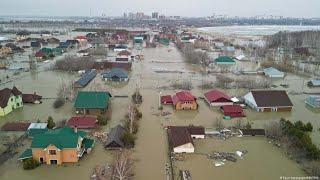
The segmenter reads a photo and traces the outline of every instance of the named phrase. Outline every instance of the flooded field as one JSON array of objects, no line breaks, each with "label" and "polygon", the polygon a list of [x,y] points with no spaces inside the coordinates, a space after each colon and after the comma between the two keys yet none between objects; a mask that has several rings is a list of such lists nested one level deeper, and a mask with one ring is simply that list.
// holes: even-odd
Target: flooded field
[{"label": "flooded field", "polygon": [[[185,64],[181,55],[173,46],[150,49],[143,49],[145,60],[138,62],[134,62],[129,83],[122,85],[112,85],[104,83],[98,75],[84,90],[109,90],[112,95],[129,96],[139,87],[143,98],[143,104],[139,107],[144,117],[139,121],[140,126],[135,147],[132,151],[135,159],[135,180],[145,180],[149,179],[158,180],[166,179],[165,164],[169,162],[167,136],[164,127],[168,125],[186,125],[190,124],[214,127],[215,119],[223,117],[219,109],[210,109],[202,99],[198,101],[200,107],[198,111],[173,111],[172,106],[164,107],[164,111],[173,113],[167,116],[157,116],[159,103],[159,94],[173,94],[175,90],[159,88],[165,86],[170,86],[172,81],[189,80],[193,83],[192,93],[198,97],[202,96],[205,90],[198,88],[201,78],[198,66]],[[174,163],[175,174],[181,169],[189,169],[194,180],[219,179],[241,179],[245,180],[256,179],[279,179],[279,176],[303,176],[304,173],[296,162],[287,158],[281,150],[268,142],[265,138],[253,137],[235,138],[225,141],[214,139],[208,139],[195,141],[196,153],[209,153],[213,151],[231,151],[247,149],[249,153],[236,163],[229,163],[222,167],[214,167],[211,161],[204,156],[196,154],[188,155],[186,161]],[[100,143],[96,142],[93,152],[82,159],[76,164],[68,164],[60,167],[52,166],[43,166],[31,171],[24,171],[17,160],[17,156],[0,166],[0,179],[9,180],[28,179],[89,179],[92,169],[97,165],[110,163],[112,159],[112,152],[104,150]],[[69,81],[76,80],[80,75],[74,74],[50,71],[43,71],[35,74],[28,72],[23,74],[21,78],[5,85],[7,87],[17,86],[21,91],[31,93],[35,91],[45,97],[56,97],[57,87],[62,80]],[[241,120],[245,123],[250,120],[254,127],[263,127],[269,120],[278,120],[283,117],[293,121],[301,120],[305,122],[311,122],[316,130],[320,127],[319,117],[320,112],[314,111],[304,105],[304,95],[290,95],[294,105],[294,110],[290,113],[257,113],[247,108],[246,113],[247,117]],[[53,99],[49,99],[38,105],[26,105],[21,109],[17,110],[5,117],[0,117],[0,126],[9,121],[34,120],[38,119],[45,121],[50,114],[55,121],[67,119],[74,114],[72,102],[65,104],[63,108],[56,110],[52,108]],[[121,122],[127,112],[127,108],[130,103],[131,98],[117,98],[113,97],[111,101],[112,114],[110,123],[104,128],[106,131]],[[290,86],[287,91],[295,91],[301,86],[302,80],[297,81],[295,76],[288,75],[287,80]],[[237,90],[224,90],[232,95],[240,95],[248,91],[244,89]],[[319,132],[315,130],[312,136],[315,143],[319,146],[320,140]],[[237,120],[225,121],[226,126],[234,124]],[[164,69],[170,73],[158,73],[154,71]],[[213,82],[215,75],[211,75],[206,78]],[[274,81],[275,85],[282,82]],[[181,73],[174,72],[179,70]]]}]

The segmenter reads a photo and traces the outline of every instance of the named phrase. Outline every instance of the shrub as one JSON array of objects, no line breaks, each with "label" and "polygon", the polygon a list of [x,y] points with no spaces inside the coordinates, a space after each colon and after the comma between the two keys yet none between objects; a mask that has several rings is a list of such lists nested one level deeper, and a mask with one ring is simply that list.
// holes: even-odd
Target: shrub
[{"label": "shrub", "polygon": [[134,104],[141,104],[142,102],[142,96],[139,91],[136,91],[132,96],[132,100]]},{"label": "shrub", "polygon": [[98,123],[100,126],[104,126],[107,125],[108,121],[108,118],[105,117],[101,115],[98,115],[97,119]]},{"label": "shrub", "polygon": [[29,158],[24,160],[23,161],[23,169],[26,170],[30,170],[34,169],[40,165],[38,161],[33,158]]},{"label": "shrub", "polygon": [[53,129],[56,125],[52,117],[50,115],[47,120],[47,128],[49,129]]},{"label": "shrub", "polygon": [[61,107],[65,104],[65,100],[63,98],[59,98],[55,100],[53,104],[54,109],[57,109]]},{"label": "shrub", "polygon": [[133,148],[135,144],[135,138],[134,134],[131,133],[127,131],[122,135],[121,140],[124,144],[126,148]]}]

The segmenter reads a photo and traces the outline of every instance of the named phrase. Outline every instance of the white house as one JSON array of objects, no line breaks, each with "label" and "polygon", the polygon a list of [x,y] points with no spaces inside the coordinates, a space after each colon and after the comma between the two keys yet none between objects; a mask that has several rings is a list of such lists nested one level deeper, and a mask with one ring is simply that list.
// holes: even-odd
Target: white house
[{"label": "white house", "polygon": [[259,112],[284,111],[291,111],[293,106],[293,105],[291,101],[286,92],[287,91],[273,90],[255,90],[257,91],[253,91],[249,92],[243,96],[245,103],[253,109]]},{"label": "white house", "polygon": [[284,76],[284,72],[282,72],[275,68],[271,67],[267,68],[266,67],[263,71],[266,76],[273,78],[283,78]]},{"label": "white house", "polygon": [[204,127],[200,126],[171,126],[169,127],[168,128],[168,134],[169,144],[172,151],[172,152],[177,153],[194,153],[195,151],[194,142],[193,144],[193,139],[204,139],[205,135],[205,132]]}]

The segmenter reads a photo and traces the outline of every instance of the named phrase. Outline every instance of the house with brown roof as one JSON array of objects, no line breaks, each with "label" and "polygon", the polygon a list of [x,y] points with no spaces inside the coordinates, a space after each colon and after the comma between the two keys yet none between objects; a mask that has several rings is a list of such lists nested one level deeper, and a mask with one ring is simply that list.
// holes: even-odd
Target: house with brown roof
[{"label": "house with brown roof", "polygon": [[233,105],[233,102],[230,97],[226,94],[218,90],[214,89],[215,90],[211,90],[205,93],[204,96],[205,99],[210,106],[218,106]]},{"label": "house with brown roof", "polygon": [[174,109],[179,110],[197,110],[198,106],[197,102],[197,98],[190,93],[191,92],[185,91],[179,91],[181,92],[177,92],[172,98],[173,103],[174,107]]},{"label": "house with brown roof", "polygon": [[286,92],[287,91],[279,90],[255,90],[249,92],[243,96],[245,103],[253,109],[259,112],[263,112],[282,111],[280,112],[287,111],[291,111],[293,106],[293,105],[291,101]]},{"label": "house with brown roof", "polygon": [[169,145],[172,152],[177,153],[194,153],[195,149],[193,139],[204,139],[205,132],[204,127],[200,126],[169,126],[167,130],[168,136]]},{"label": "house with brown roof", "polygon": [[1,90],[0,91],[0,116],[4,116],[8,114],[14,110],[15,109],[23,107],[22,94],[16,87],[11,88],[13,89],[5,88]]}]

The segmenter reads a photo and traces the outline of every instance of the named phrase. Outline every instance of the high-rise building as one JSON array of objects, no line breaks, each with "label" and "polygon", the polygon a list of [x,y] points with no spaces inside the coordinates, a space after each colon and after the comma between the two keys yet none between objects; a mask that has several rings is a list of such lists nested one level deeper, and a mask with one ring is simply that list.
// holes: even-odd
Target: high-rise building
[{"label": "high-rise building", "polygon": [[158,15],[159,17],[158,12],[153,12],[152,15],[153,20],[154,19],[158,19]]}]

